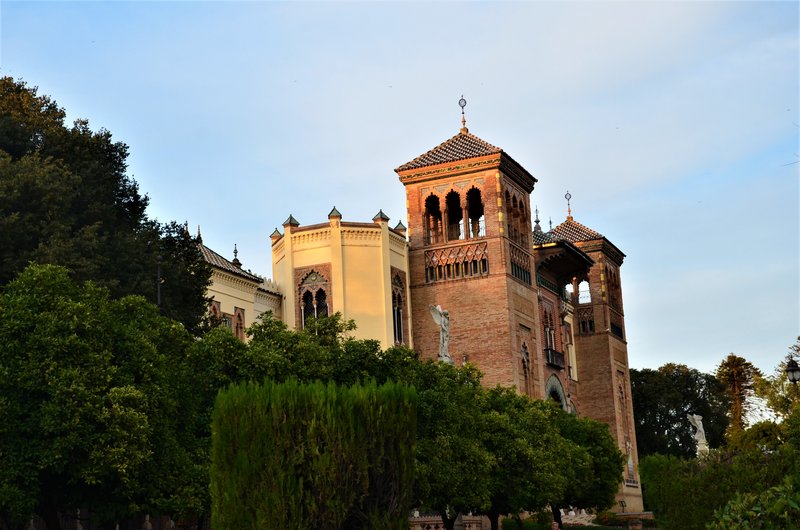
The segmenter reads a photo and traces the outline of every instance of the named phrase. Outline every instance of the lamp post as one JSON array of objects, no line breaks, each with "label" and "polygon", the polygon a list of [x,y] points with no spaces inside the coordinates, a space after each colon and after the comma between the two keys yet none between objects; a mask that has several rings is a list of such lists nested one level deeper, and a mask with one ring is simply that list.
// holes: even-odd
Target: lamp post
[{"label": "lamp post", "polygon": [[795,386],[800,379],[800,367],[795,360],[790,358],[786,364],[785,372],[789,381]]}]

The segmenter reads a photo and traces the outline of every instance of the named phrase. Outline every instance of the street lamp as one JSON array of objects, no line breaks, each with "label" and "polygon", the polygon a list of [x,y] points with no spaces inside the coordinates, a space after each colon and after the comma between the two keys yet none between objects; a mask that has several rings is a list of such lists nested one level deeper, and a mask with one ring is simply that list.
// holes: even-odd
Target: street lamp
[{"label": "street lamp", "polygon": [[789,359],[787,363],[786,362],[785,372],[789,381],[795,386],[800,379],[800,367],[797,362],[793,359]]}]

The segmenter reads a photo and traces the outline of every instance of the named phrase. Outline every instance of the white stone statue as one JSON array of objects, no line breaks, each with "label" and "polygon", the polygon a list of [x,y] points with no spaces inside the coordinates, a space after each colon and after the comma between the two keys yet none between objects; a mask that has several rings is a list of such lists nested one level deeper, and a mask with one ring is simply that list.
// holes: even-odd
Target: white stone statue
[{"label": "white stone statue", "polygon": [[695,414],[687,414],[687,417],[692,425],[696,429],[693,435],[697,443],[697,457],[707,454],[710,451],[706,439],[704,429],[702,423],[702,416]]},{"label": "white stone statue", "polygon": [[449,354],[448,350],[449,338],[449,311],[442,309],[440,305],[429,306],[434,322],[440,326],[440,335],[438,360],[451,364],[455,363]]}]

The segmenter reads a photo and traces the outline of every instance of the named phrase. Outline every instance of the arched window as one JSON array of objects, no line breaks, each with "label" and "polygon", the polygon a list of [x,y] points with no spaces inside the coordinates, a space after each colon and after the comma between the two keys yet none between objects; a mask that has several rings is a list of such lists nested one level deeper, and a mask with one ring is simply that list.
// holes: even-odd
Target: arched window
[{"label": "arched window", "polygon": [[525,393],[530,393],[530,357],[528,349],[527,344],[523,342],[521,350],[521,356],[525,389]]},{"label": "arched window", "polygon": [[403,296],[397,291],[393,291],[392,296],[393,318],[394,344],[404,344],[403,302]]},{"label": "arched window", "polygon": [[473,238],[478,237],[484,237],[485,233],[484,206],[482,200],[480,189],[473,187],[466,193],[467,205],[467,210],[469,229],[469,237]]},{"label": "arched window", "polygon": [[456,191],[451,191],[446,195],[445,202],[447,217],[447,238],[451,241],[462,239],[464,238],[463,223],[463,213],[461,206],[460,196]]},{"label": "arched window", "polygon": [[562,384],[557,376],[554,374],[548,378],[545,389],[545,394],[547,398],[556,402],[559,403],[563,410],[568,410],[568,404]]},{"label": "arched window", "polygon": [[425,201],[425,214],[424,218],[425,226],[425,243],[430,244],[439,243],[442,239],[442,213],[439,199],[436,195],[430,194]]},{"label": "arched window", "polygon": [[330,285],[326,277],[321,274],[318,270],[310,269],[298,286],[299,306],[299,310],[296,317],[300,322],[300,328],[304,329],[309,318],[322,318],[328,316],[330,312],[329,307],[330,303],[329,296]]},{"label": "arched window", "polygon": [[301,310],[303,318],[301,323],[301,327],[305,328],[306,323],[310,317],[315,317],[314,297],[311,291],[305,291],[302,297],[302,305]]},{"label": "arched window", "polygon": [[591,296],[589,282],[585,280],[580,282],[578,286],[578,304],[586,304],[591,303]]},{"label": "arched window", "polygon": [[244,327],[245,329],[244,318],[244,314],[242,309],[235,308],[236,313],[234,317],[233,332],[235,337],[236,337],[240,340],[244,340],[245,336]]},{"label": "arched window", "polygon": [[328,315],[327,295],[325,290],[321,288],[316,291],[315,297],[315,318],[320,318],[327,317]]}]

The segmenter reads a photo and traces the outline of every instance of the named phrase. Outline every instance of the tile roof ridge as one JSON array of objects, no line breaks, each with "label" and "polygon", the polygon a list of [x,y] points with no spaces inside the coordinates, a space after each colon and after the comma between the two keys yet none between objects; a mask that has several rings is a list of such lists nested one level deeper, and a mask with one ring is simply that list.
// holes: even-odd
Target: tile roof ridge
[{"label": "tile roof ridge", "polygon": [[[502,149],[492,144],[469,132],[467,128],[463,127],[457,134],[425,152],[406,163],[398,167],[395,171],[402,171],[408,169],[413,169],[446,162],[445,161],[425,160],[439,151],[443,151],[450,145],[456,144],[460,138],[463,138],[476,143],[484,150],[489,152],[484,154],[493,154],[502,152]],[[465,159],[483,155],[467,155],[467,156],[445,157],[452,158],[452,161]]]},{"label": "tile roof ridge", "polygon": [[236,266],[234,263],[201,242],[198,243],[205,261],[213,267],[215,266],[228,272],[242,276],[251,280],[259,282],[264,279],[254,273]]}]

